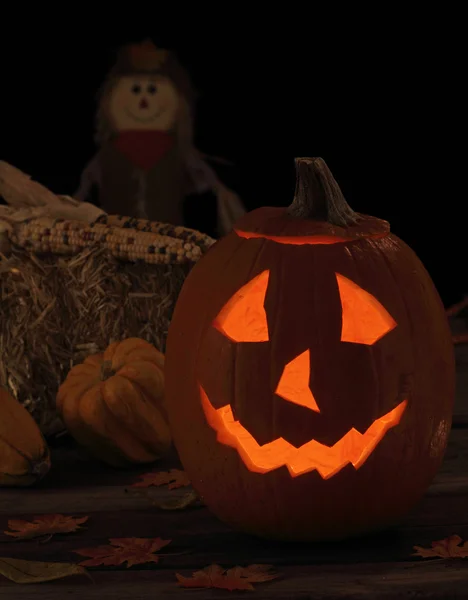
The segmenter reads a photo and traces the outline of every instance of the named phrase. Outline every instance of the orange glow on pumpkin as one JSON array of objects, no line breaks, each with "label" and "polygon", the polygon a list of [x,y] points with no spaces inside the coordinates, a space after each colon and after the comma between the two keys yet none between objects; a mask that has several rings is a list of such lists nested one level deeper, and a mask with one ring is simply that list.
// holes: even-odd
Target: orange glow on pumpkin
[{"label": "orange glow on pumpkin", "polygon": [[267,269],[255,277],[236,292],[222,309],[213,323],[214,327],[231,340],[237,342],[263,342],[269,340],[268,326],[264,303],[269,280],[269,273]]},{"label": "orange glow on pumpkin", "polygon": [[406,408],[407,400],[403,401],[392,410],[374,421],[363,435],[352,427],[340,440],[330,447],[313,440],[297,448],[281,437],[262,446],[258,444],[252,435],[234,418],[230,404],[217,409],[214,408],[202,386],[199,386],[202,405],[208,423],[215,431],[219,442],[235,449],[248,469],[253,472],[264,473],[286,466],[291,476],[295,477],[316,469],[323,479],[328,479],[335,475],[348,464],[352,464],[356,470],[361,467],[389,429],[398,424]]},{"label": "orange glow on pumpkin", "polygon": [[[331,447],[312,440],[297,448],[281,437],[267,444],[259,445],[253,436],[235,419],[230,404],[215,410],[201,384],[200,386],[201,403],[208,423],[216,432],[218,442],[236,449],[247,468],[253,472],[264,473],[286,466],[293,478],[316,469],[324,480],[331,477],[350,463],[357,469],[361,467],[389,429],[398,424],[407,404],[407,400],[402,401],[392,410],[374,421],[365,433],[361,433],[353,427]],[[267,318],[264,306],[269,280],[269,271],[265,270],[239,289],[222,308],[212,325],[234,342],[262,342],[269,341]],[[372,345],[396,326],[395,320],[375,297],[341,274],[335,272],[342,308],[342,322],[341,341],[368,345]],[[309,386],[310,374],[310,350],[308,349],[285,365],[275,393],[285,400],[317,412],[321,412]]]},{"label": "orange glow on pumpkin", "polygon": [[296,236],[287,236],[271,235],[234,229],[235,233],[240,237],[247,239],[263,239],[286,245],[326,245],[354,241],[356,240],[350,237],[326,235]]},{"label": "orange glow on pumpkin", "polygon": [[306,350],[287,364],[284,369],[276,390],[277,395],[288,401],[305,407],[317,412],[321,412],[309,387],[310,369],[310,351]]},{"label": "orange glow on pumpkin", "polygon": [[379,239],[388,235],[387,231],[379,233],[355,235],[351,236],[319,234],[307,235],[271,235],[269,234],[243,230],[234,228],[233,231],[240,237],[244,239],[262,239],[285,245],[325,245],[354,242],[360,239]]},{"label": "orange glow on pumpkin", "polygon": [[368,345],[372,345],[395,327],[396,323],[388,312],[376,298],[349,279],[340,274],[336,273],[342,308],[342,326],[341,341]]}]

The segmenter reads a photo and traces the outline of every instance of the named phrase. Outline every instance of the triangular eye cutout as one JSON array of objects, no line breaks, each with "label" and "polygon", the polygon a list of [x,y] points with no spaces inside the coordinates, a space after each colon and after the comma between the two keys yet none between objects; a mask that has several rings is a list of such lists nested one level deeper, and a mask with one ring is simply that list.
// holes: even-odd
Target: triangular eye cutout
[{"label": "triangular eye cutout", "polygon": [[212,325],[227,337],[236,342],[264,342],[269,340],[267,318],[264,306],[265,298],[269,280],[269,271],[267,270],[258,275],[236,292],[222,309]]},{"label": "triangular eye cutout", "polygon": [[310,367],[310,351],[306,350],[287,364],[284,369],[275,393],[282,398],[288,401],[305,407],[317,412],[321,412],[309,387]]},{"label": "triangular eye cutout", "polygon": [[389,313],[375,297],[352,281],[339,273],[335,273],[338,285],[342,308],[342,324],[341,341],[368,345],[372,345],[398,325]]}]

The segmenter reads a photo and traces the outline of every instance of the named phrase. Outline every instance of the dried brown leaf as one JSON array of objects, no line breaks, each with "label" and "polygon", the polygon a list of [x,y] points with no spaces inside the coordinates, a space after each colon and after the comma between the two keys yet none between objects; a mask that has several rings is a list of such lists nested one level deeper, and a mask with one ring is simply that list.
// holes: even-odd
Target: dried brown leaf
[{"label": "dried brown leaf", "polygon": [[90,577],[86,570],[82,566],[72,563],[46,562],[34,561],[3,557],[0,557],[0,574],[16,583],[22,584],[46,582],[74,575],[85,575]]},{"label": "dried brown leaf", "polygon": [[7,524],[11,531],[4,531],[5,534],[21,540],[30,539],[42,536],[51,536],[58,533],[71,533],[79,530],[81,525],[87,521],[89,517],[76,517],[59,514],[52,514],[48,515],[41,515],[36,517],[31,521],[19,519],[10,519]]},{"label": "dried brown leaf", "polygon": [[81,566],[88,567],[104,565],[107,566],[116,566],[127,562],[127,568],[136,565],[150,562],[157,563],[159,562],[160,555],[154,554],[171,542],[171,540],[164,540],[160,538],[113,538],[109,540],[110,544],[91,548],[85,548],[73,551],[82,556],[90,557],[90,559],[79,563]]},{"label": "dried brown leaf", "polygon": [[230,591],[237,590],[255,590],[251,583],[259,583],[268,581],[277,578],[281,575],[273,571],[273,566],[269,565],[255,564],[244,567],[237,566],[227,570],[217,564],[212,564],[199,571],[194,572],[191,577],[185,577],[176,572],[176,577],[181,587],[192,588],[213,588],[226,589]]},{"label": "dried brown leaf", "polygon": [[468,541],[460,545],[463,540],[459,535],[452,535],[448,537],[431,543],[431,548],[424,548],[416,545],[412,548],[417,551],[412,555],[416,556],[420,556],[424,558],[438,557],[445,558],[464,558],[468,557]]},{"label": "dried brown leaf", "polygon": [[160,502],[152,501],[153,505],[162,510],[183,510],[192,506],[199,505],[201,501],[197,493],[193,489],[191,491],[178,498],[174,498]]}]

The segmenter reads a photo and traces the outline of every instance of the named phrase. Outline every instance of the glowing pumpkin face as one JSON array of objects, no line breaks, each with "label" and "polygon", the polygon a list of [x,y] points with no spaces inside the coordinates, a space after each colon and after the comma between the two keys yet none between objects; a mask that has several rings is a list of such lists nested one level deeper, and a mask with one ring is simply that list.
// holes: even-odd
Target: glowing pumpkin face
[{"label": "glowing pumpkin face", "polygon": [[306,186],[299,175],[299,193],[290,209],[264,208],[249,213],[195,265],[185,282],[175,308],[167,340],[165,370],[167,408],[175,446],[195,489],[216,516],[239,529],[269,538],[307,540],[343,538],[387,527],[402,518],[420,499],[441,464],[450,427],[454,390],[454,351],[444,308],[428,274],[414,253],[389,230],[388,223],[353,213],[340,195],[338,186],[321,161],[305,165],[313,173]]},{"label": "glowing pumpkin face", "polygon": [[[235,419],[230,404],[214,409],[202,385],[200,385],[201,400],[207,421],[216,432],[219,441],[236,449],[249,471],[264,473],[286,465],[293,478],[316,469],[324,479],[331,477],[349,463],[359,469],[388,430],[398,424],[406,408],[407,400],[403,400],[394,408],[374,421],[363,434],[352,427],[331,447],[312,440],[297,448],[281,437],[261,446],[243,425]],[[221,310],[213,324],[221,333],[234,342],[249,343],[269,341],[268,324],[264,304],[269,278],[269,271],[265,270],[240,289]],[[342,275],[335,273],[342,306],[341,342],[372,345],[396,326],[396,322],[381,304],[370,294]],[[285,365],[274,393],[287,401],[317,412],[321,412],[309,384],[311,358],[309,348]]]}]

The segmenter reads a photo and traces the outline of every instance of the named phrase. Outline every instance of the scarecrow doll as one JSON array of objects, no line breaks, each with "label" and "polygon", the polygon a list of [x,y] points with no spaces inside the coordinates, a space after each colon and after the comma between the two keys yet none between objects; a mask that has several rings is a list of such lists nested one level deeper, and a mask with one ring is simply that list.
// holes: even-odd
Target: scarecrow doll
[{"label": "scarecrow doll", "polygon": [[184,217],[184,201],[190,195],[211,192],[216,196],[217,225],[215,234],[223,236],[246,210],[237,195],[226,187],[193,144],[193,115],[194,93],[187,73],[173,54],[166,50],[157,48],[149,39],[141,43],[127,45],[120,50],[116,63],[109,73],[100,91],[96,125],[96,141],[99,147],[97,153],[82,173],[80,185],[75,195],[78,200],[89,201],[93,190],[97,188],[97,202],[105,212],[179,225],[190,226]]}]

